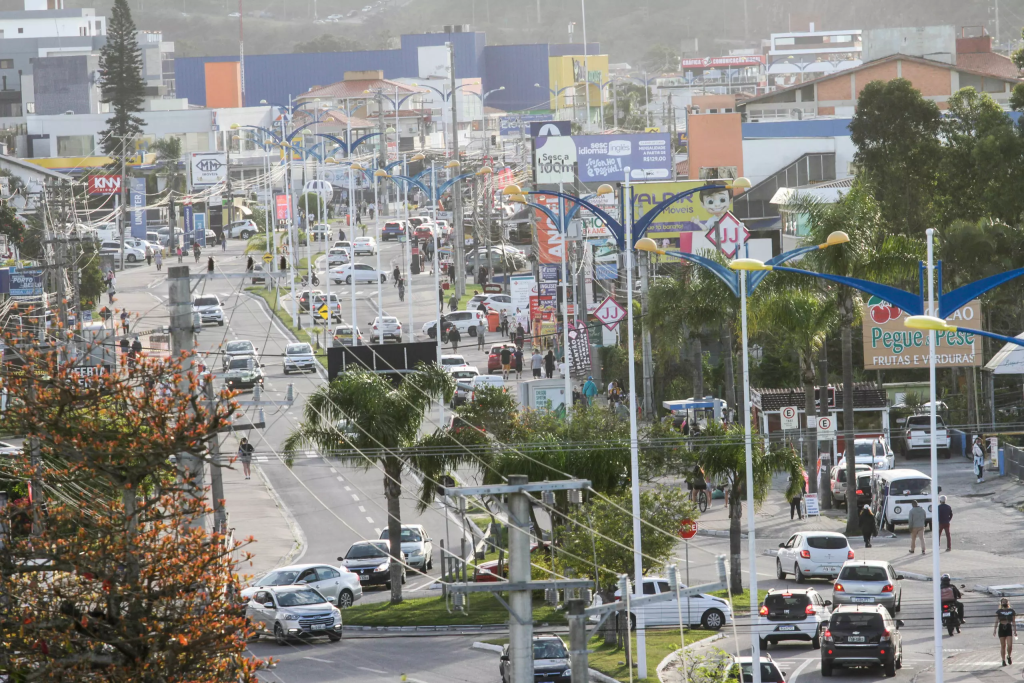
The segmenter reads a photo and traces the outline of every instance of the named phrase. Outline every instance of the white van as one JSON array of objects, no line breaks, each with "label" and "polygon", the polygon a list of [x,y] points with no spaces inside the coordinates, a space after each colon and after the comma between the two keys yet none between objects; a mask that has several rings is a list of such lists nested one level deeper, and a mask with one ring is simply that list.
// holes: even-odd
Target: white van
[{"label": "white van", "polygon": [[917,501],[919,506],[924,508],[929,527],[932,517],[931,494],[932,481],[929,475],[913,469],[894,469],[892,470],[875,470],[872,479],[872,508],[880,527],[893,531],[895,524],[907,524],[912,501]]},{"label": "white van", "polygon": [[467,400],[471,403],[475,400],[475,394],[477,390],[483,387],[491,387],[507,391],[504,379],[499,375],[477,375],[471,379],[472,390]]}]

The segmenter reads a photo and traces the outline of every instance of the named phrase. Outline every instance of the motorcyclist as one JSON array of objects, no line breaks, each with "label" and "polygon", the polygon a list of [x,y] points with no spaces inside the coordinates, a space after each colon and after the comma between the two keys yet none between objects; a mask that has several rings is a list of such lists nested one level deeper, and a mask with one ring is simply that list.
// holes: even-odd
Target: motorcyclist
[{"label": "motorcyclist", "polygon": [[955,608],[958,622],[956,629],[958,633],[960,632],[959,623],[965,622],[963,605],[960,601],[962,595],[958,588],[951,583],[951,578],[949,574],[943,574],[940,581],[941,599],[943,603],[952,605]]}]

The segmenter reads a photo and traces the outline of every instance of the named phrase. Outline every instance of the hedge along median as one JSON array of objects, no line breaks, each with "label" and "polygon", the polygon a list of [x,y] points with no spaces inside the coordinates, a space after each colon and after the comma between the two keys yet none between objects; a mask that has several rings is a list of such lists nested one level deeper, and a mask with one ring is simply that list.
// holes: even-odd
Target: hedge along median
[{"label": "hedge along median", "polygon": [[[343,618],[345,626],[394,626],[467,625],[499,625],[508,623],[508,611],[491,593],[467,594],[467,608],[465,612],[449,611],[442,596],[436,597],[407,599],[397,606],[386,602],[367,604],[358,604],[343,611]],[[562,613],[539,599],[533,602],[533,615],[535,623],[544,623],[552,625],[563,625],[567,623]]]},{"label": "hedge along median", "polygon": [[265,287],[248,287],[245,291],[255,295],[264,300],[273,315],[300,341],[313,345],[316,358],[326,370],[327,364],[326,348],[316,351],[316,345],[307,330],[295,327],[293,319],[286,306],[281,303],[276,291]]}]

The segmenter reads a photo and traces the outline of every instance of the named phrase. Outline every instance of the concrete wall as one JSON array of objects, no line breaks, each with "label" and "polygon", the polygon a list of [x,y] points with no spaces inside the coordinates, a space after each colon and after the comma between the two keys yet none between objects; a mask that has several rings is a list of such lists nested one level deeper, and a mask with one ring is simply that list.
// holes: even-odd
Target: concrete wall
[{"label": "concrete wall", "polygon": [[97,36],[106,34],[106,17],[95,16],[93,9],[80,9],[78,10],[61,10],[49,12],[5,12],[0,15],[0,25],[4,38],[34,38],[53,37],[66,38],[83,36]]},{"label": "concrete wall", "polygon": [[701,167],[737,166],[737,175],[744,176],[744,163],[741,114],[736,113],[729,114],[708,114],[692,115],[688,117],[689,159],[689,178],[698,179]]},{"label": "concrete wall", "polygon": [[95,87],[91,82],[90,72],[98,66],[98,58],[84,56],[48,57],[35,60],[33,77],[36,115],[59,115],[69,111],[79,114],[91,113],[94,98],[91,92]]},{"label": "concrete wall", "polygon": [[950,24],[941,26],[884,28],[867,30],[862,33],[863,61],[867,62],[894,54],[903,54],[931,59],[955,65],[956,57],[956,28]]}]

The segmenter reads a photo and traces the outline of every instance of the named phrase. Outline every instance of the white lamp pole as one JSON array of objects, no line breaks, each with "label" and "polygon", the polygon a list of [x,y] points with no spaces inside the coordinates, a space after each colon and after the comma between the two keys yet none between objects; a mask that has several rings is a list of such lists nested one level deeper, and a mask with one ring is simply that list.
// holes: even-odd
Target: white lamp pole
[{"label": "white lamp pole", "polygon": [[[748,350],[746,276],[746,271],[740,271],[739,276],[741,299],[742,367],[743,377],[743,403],[742,408],[744,421],[745,479],[747,506],[749,581],[750,609],[752,623],[757,623],[759,607],[756,562],[757,558],[755,532],[754,487],[752,452],[752,440],[750,406],[750,384]],[[761,683],[760,656],[759,638],[756,630],[752,630],[751,635],[753,683]]]},{"label": "white lamp pole", "polygon": [[[383,314],[382,285],[380,275],[381,263],[380,258],[380,210],[378,202],[378,182],[379,178],[375,172],[374,179],[374,197],[376,209],[375,210],[375,240],[378,240],[376,251],[376,266],[377,274],[375,278],[377,281],[377,290],[378,296],[377,303],[377,307],[379,322],[381,326],[381,343],[383,343]],[[353,264],[353,280],[355,280],[355,269]],[[354,258],[354,247],[353,249],[353,260]]]},{"label": "white lamp pole", "polygon": [[[350,246],[349,257],[349,265],[351,304],[352,317],[351,321],[352,331],[352,346],[358,345],[356,286],[354,274],[355,273],[354,262],[354,245]],[[354,234],[356,227],[355,215],[352,209],[354,201],[354,192],[353,165],[351,161],[351,149],[348,149],[349,163],[349,235],[350,245],[354,239]],[[351,140],[350,131],[349,133],[349,144]]]},{"label": "white lamp pole", "polygon": [[[573,410],[572,399],[571,370],[569,343],[568,290],[567,257],[568,244],[565,217],[566,208],[564,199],[560,195],[558,199],[559,215],[559,230],[562,243],[561,256],[562,304],[564,383],[566,416],[568,420]],[[559,193],[564,193],[563,183],[559,182]]]},{"label": "white lamp pole", "polygon": [[[935,363],[936,345],[936,333],[933,329],[928,331],[929,353],[930,433],[930,456],[932,531],[932,555],[933,575],[932,579],[935,683],[943,683],[943,658],[941,600],[939,545],[939,535],[936,530],[938,511],[938,483],[937,460],[936,419],[936,367]],[[938,311],[935,305],[933,243],[934,229],[930,228],[926,230],[927,249],[928,309],[925,315],[938,316]]]}]

